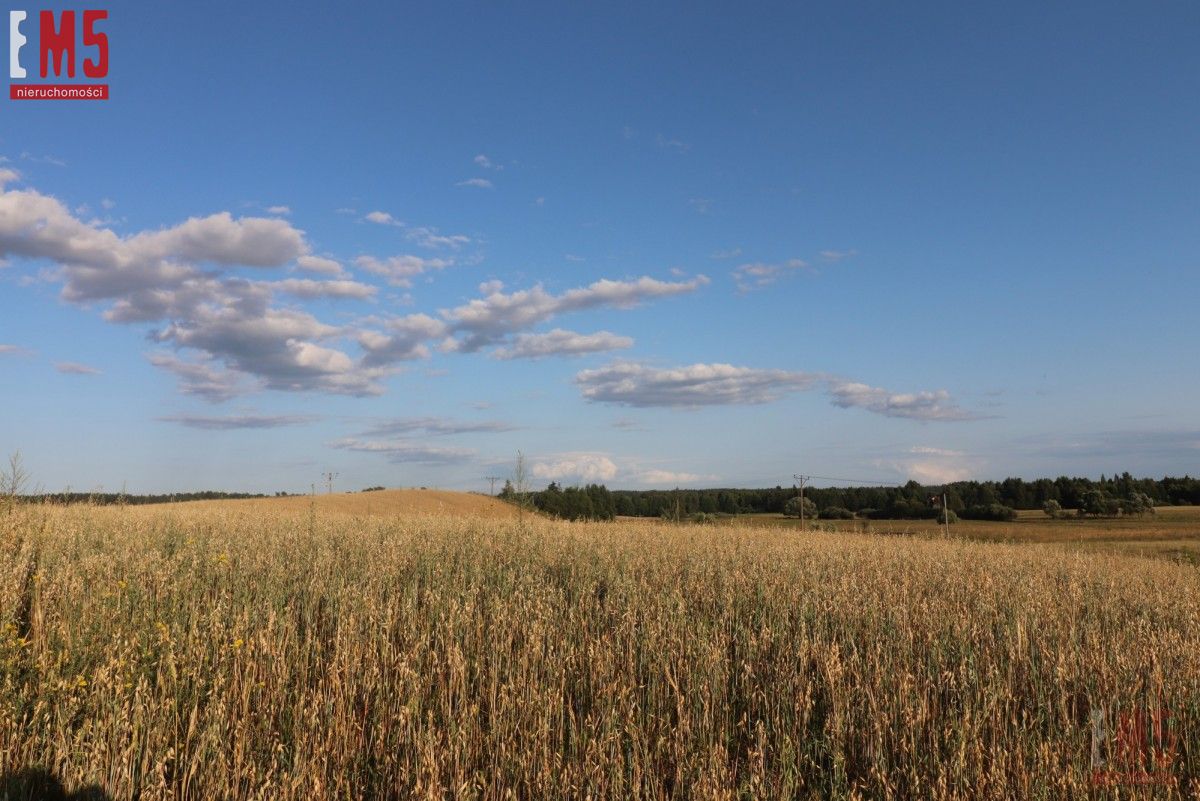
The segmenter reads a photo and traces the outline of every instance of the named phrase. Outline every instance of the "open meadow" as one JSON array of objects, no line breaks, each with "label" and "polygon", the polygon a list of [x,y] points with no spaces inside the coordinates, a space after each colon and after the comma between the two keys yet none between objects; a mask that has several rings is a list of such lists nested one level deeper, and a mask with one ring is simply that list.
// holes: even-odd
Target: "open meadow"
[{"label": "open meadow", "polygon": [[718,526],[647,523],[568,523],[515,515],[440,508],[386,513],[387,493],[363,493],[351,501],[293,499],[122,508],[23,506],[0,516],[0,774],[42,768],[71,790],[93,784],[113,799],[476,798],[987,798],[1196,797],[1200,774],[1200,573],[1192,563],[1106,548],[1047,547],[1015,537],[969,537],[971,523],[953,525],[950,540],[920,533],[804,532],[762,519]]}]

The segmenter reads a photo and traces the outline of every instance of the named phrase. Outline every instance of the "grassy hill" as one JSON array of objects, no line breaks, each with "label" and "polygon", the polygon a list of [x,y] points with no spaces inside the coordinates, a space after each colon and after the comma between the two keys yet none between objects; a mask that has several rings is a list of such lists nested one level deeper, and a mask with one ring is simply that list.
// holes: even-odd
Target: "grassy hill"
[{"label": "grassy hill", "polygon": [[318,513],[357,516],[439,515],[450,516],[496,518],[512,518],[518,515],[517,507],[490,496],[445,490],[403,489],[390,489],[370,492],[319,494],[315,496],[297,496],[228,500],[194,501],[154,506],[159,510],[181,510],[196,511],[213,510],[293,513],[307,511],[314,503]]}]

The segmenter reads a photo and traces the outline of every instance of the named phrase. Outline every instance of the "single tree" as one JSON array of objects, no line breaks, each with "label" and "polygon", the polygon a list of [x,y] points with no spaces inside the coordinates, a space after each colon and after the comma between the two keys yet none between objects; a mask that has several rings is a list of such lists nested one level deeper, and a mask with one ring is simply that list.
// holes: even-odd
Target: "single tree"
[{"label": "single tree", "polygon": [[[801,508],[800,503],[800,498],[796,495],[787,500],[784,506],[784,515],[792,517],[799,517]],[[818,510],[814,501],[810,498],[803,498],[803,506],[804,518],[808,520],[816,520],[818,516]]]}]

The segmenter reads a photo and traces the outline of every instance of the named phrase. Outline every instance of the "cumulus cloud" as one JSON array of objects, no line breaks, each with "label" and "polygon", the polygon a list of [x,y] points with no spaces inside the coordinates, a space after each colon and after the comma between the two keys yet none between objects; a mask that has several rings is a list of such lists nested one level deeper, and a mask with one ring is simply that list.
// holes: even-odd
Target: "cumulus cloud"
[{"label": "cumulus cloud", "polygon": [[502,360],[521,359],[538,359],[553,356],[575,356],[632,347],[634,340],[629,337],[617,335],[607,331],[601,331],[591,334],[582,334],[557,328],[545,333],[516,335],[509,346],[496,349],[490,354],[493,358]]},{"label": "cumulus cloud", "polygon": [[758,404],[773,401],[787,393],[809,389],[820,377],[814,374],[733,366],[728,364],[698,364],[682,367],[662,369],[631,362],[617,362],[601,368],[581,371],[574,379],[585,398],[592,401],[638,407],[692,407],[739,404]]},{"label": "cumulus cloud", "polygon": [[487,285],[491,291],[482,298],[452,309],[442,311],[442,316],[453,330],[465,336],[458,346],[465,352],[473,352],[485,346],[499,342],[509,335],[532,327],[564,313],[600,307],[631,308],[646,300],[689,293],[708,283],[706,276],[699,276],[684,282],[666,282],[646,277],[630,281],[599,280],[586,287],[572,289],[560,295],[551,295],[539,284],[530,289],[506,294],[496,285]]},{"label": "cumulus cloud", "polygon": [[266,429],[310,423],[317,418],[309,416],[274,416],[252,415],[214,416],[186,415],[171,415],[158,418],[159,421],[174,423],[187,427],[204,430]]},{"label": "cumulus cloud", "polygon": [[[203,364],[214,360],[271,388],[377,395],[383,371],[362,366],[347,354],[324,343],[349,334],[341,328],[323,324],[305,311],[273,307],[271,285],[222,274],[222,267],[278,268],[311,255],[303,234],[284,219],[234,218],[227,212],[192,218],[175,226],[121,237],[109,229],[77,219],[60,201],[30,189],[16,190],[6,188],[0,194],[0,257],[14,256],[55,262],[64,299],[74,303],[111,302],[103,317],[116,323],[163,323],[150,337],[153,341],[199,352]],[[327,295],[361,296],[364,290],[344,284],[328,284],[318,289]],[[280,288],[302,294],[316,291],[311,284],[295,283]]]},{"label": "cumulus cloud", "polygon": [[59,362],[54,365],[57,371],[64,374],[75,375],[99,375],[102,371],[96,368],[77,362]]},{"label": "cumulus cloud", "polygon": [[598,453],[575,452],[559,454],[532,460],[531,471],[534,477],[555,481],[567,479],[572,479],[584,482],[597,482],[610,481],[618,475],[617,465],[606,455]]},{"label": "cumulus cloud", "polygon": [[[395,371],[394,363],[428,357],[431,347],[472,352],[489,345],[504,345],[500,359],[589,352],[629,345],[629,339],[606,332],[579,334],[558,329],[534,335],[529,330],[561,314],[596,308],[629,308],[647,300],[692,292],[709,280],[703,276],[671,283],[646,277],[628,281],[605,279],[555,295],[540,286],[507,294],[498,282],[482,285],[483,297],[439,313],[440,319],[422,314],[334,325],[280,299],[372,300],[378,289],[351,279],[337,260],[312,254],[303,232],[282,218],[234,217],[227,212],[192,218],[174,226],[122,236],[98,223],[79,220],[59,199],[12,185],[21,178],[14,170],[0,169],[0,259],[12,257],[53,262],[46,274],[63,283],[62,297],[69,302],[98,307],[110,323],[150,325],[149,340],[169,348],[150,357],[151,363],[178,376],[181,391],[213,401],[226,400],[239,392],[266,389],[362,395],[381,394],[381,380]],[[452,265],[452,260],[402,255],[384,259],[363,255],[354,262],[364,270],[405,288],[417,277]],[[235,268],[278,268],[289,267],[330,277],[326,280],[299,278],[254,281],[230,271]],[[463,236],[443,236],[431,228],[406,229],[420,245],[452,248],[469,241]],[[367,215],[377,221],[396,221],[385,211]],[[352,356],[343,343],[356,343],[361,352]]]},{"label": "cumulus cloud", "polygon": [[853,381],[835,380],[829,383],[828,391],[834,404],[842,408],[861,408],[885,416],[930,421],[952,421],[973,419],[974,415],[955,404],[945,390],[927,391],[912,393],[893,393],[884,389]]},{"label": "cumulus cloud", "polygon": [[448,330],[446,324],[423,313],[388,319],[384,324],[385,331],[367,330],[359,332],[358,341],[364,351],[363,364],[368,367],[380,367],[398,362],[428,358],[430,354],[426,342],[444,337]]},{"label": "cumulus cloud", "polygon": [[447,464],[468,461],[475,455],[475,451],[469,449],[450,447],[433,447],[409,440],[364,440],[353,438],[347,438],[330,443],[330,447],[352,451],[384,454],[390,462],[398,463]]},{"label": "cumulus cloud", "polygon": [[315,391],[362,396],[381,394],[382,388],[377,382],[389,372],[357,361],[343,351],[319,343],[346,335],[341,328],[328,325],[302,310],[270,306],[271,289],[263,284],[230,279],[215,284],[188,285],[161,298],[147,297],[134,304],[119,302],[105,315],[110,319],[123,322],[144,319],[148,308],[170,321],[149,336],[154,341],[218,357],[227,367],[257,378],[266,388],[290,391]]},{"label": "cumulus cloud", "polygon": [[401,418],[379,422],[363,433],[364,437],[392,436],[417,433],[423,433],[429,435],[455,435],[467,433],[497,433],[515,430],[515,426],[501,421],[467,421],[441,417],[415,417],[413,418]]},{"label": "cumulus cloud", "polygon": [[285,205],[274,205],[266,208],[265,210],[269,213],[275,215],[286,216],[291,214],[291,208]]},{"label": "cumulus cloud", "polygon": [[413,255],[399,255],[384,259],[380,259],[372,256],[360,256],[355,261],[356,265],[369,272],[385,277],[390,285],[406,288],[412,287],[412,279],[428,272],[445,269],[453,264],[452,260],[438,258],[428,259]]},{"label": "cumulus cloud", "polygon": [[483,178],[472,178],[456,183],[456,186],[463,187],[469,187],[485,189],[493,189],[493,184],[490,180]]}]

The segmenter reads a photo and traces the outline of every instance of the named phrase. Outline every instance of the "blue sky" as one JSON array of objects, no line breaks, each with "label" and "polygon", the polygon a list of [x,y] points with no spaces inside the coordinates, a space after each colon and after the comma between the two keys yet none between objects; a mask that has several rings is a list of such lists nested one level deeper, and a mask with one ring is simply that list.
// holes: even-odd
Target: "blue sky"
[{"label": "blue sky", "polygon": [[614,487],[787,485],[795,472],[890,481],[1111,473],[1194,474],[1200,461],[1195,303],[1200,291],[1199,7],[1194,4],[976,7],[960,4],[615,5],[581,9],[559,4],[511,10],[448,3],[359,5],[122,3],[109,9],[110,101],[0,101],[0,391],[0,449],[20,452],[44,489],[303,491],[333,469],[342,488],[423,485],[486,490],[482,476],[511,474],[517,450],[525,452],[537,483],[602,481]]}]

